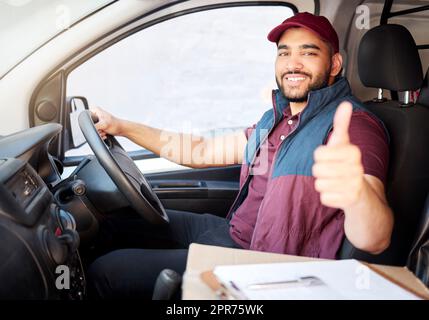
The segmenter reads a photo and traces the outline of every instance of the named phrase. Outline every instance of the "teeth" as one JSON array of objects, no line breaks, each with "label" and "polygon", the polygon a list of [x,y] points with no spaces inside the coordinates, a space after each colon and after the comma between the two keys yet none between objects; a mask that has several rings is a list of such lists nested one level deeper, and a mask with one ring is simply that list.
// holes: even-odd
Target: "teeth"
[{"label": "teeth", "polygon": [[288,76],[287,80],[292,81],[301,81],[305,79],[304,77],[299,77],[289,78]]}]

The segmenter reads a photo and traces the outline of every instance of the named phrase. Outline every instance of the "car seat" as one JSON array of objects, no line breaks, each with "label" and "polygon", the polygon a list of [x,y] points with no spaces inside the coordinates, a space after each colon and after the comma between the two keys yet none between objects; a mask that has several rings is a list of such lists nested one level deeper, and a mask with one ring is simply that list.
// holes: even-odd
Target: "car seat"
[{"label": "car seat", "polygon": [[[366,107],[383,121],[389,133],[390,138],[389,147],[390,152],[389,167],[386,186],[386,194],[388,202],[394,213],[395,222],[390,245],[384,252],[378,255],[374,255],[355,249],[346,238],[338,253],[338,258],[352,258],[373,263],[396,265],[405,265],[415,236],[424,205],[429,189],[429,108],[421,104],[422,96],[416,104],[410,99],[412,91],[419,89],[422,85],[423,79],[421,62],[415,42],[409,31],[401,25],[385,24],[369,30],[363,37],[359,46],[358,59],[358,67],[360,79],[365,86],[379,89],[379,94],[377,98],[365,103]],[[405,93],[403,102],[384,99],[381,94],[383,89]]]}]

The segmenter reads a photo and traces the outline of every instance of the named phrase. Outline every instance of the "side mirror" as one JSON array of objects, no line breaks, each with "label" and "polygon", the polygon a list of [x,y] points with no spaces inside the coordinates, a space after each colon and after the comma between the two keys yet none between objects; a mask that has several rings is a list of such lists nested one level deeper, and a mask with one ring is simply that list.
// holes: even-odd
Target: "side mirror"
[{"label": "side mirror", "polygon": [[87,142],[83,135],[79,126],[78,121],[78,117],[81,112],[89,109],[88,102],[86,98],[82,97],[74,96],[76,97],[71,97],[67,98],[67,111],[66,118],[67,116],[66,122],[68,127],[66,132],[69,138],[65,140],[69,143],[67,149],[78,148]]}]

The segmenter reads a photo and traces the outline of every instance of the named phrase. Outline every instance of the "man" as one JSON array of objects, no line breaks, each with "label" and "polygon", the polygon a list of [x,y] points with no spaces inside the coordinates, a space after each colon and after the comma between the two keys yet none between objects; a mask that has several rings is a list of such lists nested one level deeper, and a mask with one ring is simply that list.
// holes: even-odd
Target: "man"
[{"label": "man", "polygon": [[[202,164],[191,161],[190,167],[214,166],[225,165],[214,161],[216,153],[234,153],[234,163],[242,163],[239,194],[226,219],[207,214],[203,215],[181,212],[169,212],[170,226],[148,229],[147,234],[161,240],[172,240],[168,249],[132,249],[115,251],[97,260],[90,269],[90,292],[99,297],[150,297],[156,277],[163,268],[171,268],[182,273],[185,267],[188,245],[193,242],[256,250],[334,259],[345,235],[355,247],[374,254],[379,253],[388,247],[393,225],[393,216],[385,198],[384,185],[386,177],[388,158],[387,136],[383,124],[366,110],[351,94],[347,80],[339,76],[342,69],[342,58],[339,52],[338,36],[327,19],[307,13],[298,13],[269,32],[268,39],[277,44],[278,53],[275,65],[276,78],[279,90],[273,91],[273,109],[266,112],[258,123],[244,133],[237,133],[221,138],[228,143],[216,144],[215,139],[204,139],[201,144],[195,143],[190,149],[199,148],[206,161]],[[102,138],[107,134],[123,136],[160,155],[167,142],[161,139],[162,131],[144,125],[118,119],[99,109],[95,109],[100,120],[96,126]],[[165,156],[179,163],[182,157],[178,154]],[[239,152],[235,152],[234,146],[238,146]]]}]

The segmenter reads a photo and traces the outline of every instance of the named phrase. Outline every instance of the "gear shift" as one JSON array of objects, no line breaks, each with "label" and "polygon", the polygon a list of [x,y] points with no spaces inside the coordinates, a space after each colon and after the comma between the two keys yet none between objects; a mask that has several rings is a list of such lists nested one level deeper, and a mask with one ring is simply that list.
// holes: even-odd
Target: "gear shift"
[{"label": "gear shift", "polygon": [[180,286],[182,281],[181,275],[175,271],[170,269],[163,269],[157,278],[154,289],[152,300],[171,300],[176,293]]}]

